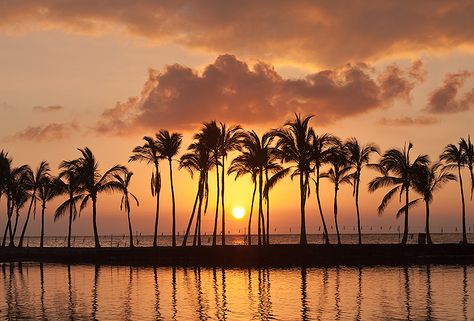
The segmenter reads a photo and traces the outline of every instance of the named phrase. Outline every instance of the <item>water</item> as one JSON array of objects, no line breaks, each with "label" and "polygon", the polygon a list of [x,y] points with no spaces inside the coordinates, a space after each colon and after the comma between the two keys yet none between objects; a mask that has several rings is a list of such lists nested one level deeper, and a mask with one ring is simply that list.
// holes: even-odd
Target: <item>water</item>
[{"label": "water", "polygon": [[5,263],[0,265],[0,318],[7,320],[29,320],[33,319],[68,320],[271,320],[474,320],[474,266],[447,266],[375,267],[352,268],[342,267],[327,268],[257,269],[191,268],[168,268],[22,263]]},{"label": "water", "polygon": [[[402,237],[397,233],[383,233],[381,234],[363,234],[363,242],[367,244],[376,244],[399,243]],[[123,234],[124,235],[100,236],[101,246],[122,247],[129,246],[129,235]],[[458,233],[432,233],[432,240],[436,243],[457,243],[462,240],[462,234]],[[275,244],[295,244],[299,243],[299,235],[295,234],[270,235],[270,243]],[[67,237],[63,236],[45,236],[44,246],[49,247],[65,247],[67,244]],[[94,247],[94,239],[90,236],[73,236],[72,241],[72,247]],[[226,235],[226,244],[231,245],[236,245],[247,244],[246,235]],[[153,236],[148,236],[134,235],[134,242],[136,246],[152,246],[153,242]],[[354,244],[358,243],[358,238],[357,234],[341,234],[341,242],[347,244]],[[38,247],[40,242],[40,237],[27,237],[25,240],[25,246],[34,247]],[[162,246],[171,246],[171,236],[167,235],[159,235],[158,240],[158,244]],[[308,242],[322,244],[323,239],[321,234],[308,234]],[[202,235],[202,245],[210,245],[212,242],[212,235]],[[408,243],[418,243],[417,234],[409,234]],[[468,233],[468,240],[474,243],[474,233]],[[330,239],[332,243],[336,243],[336,235],[331,234]],[[177,244],[182,244],[183,236],[177,236]],[[252,244],[257,244],[257,236],[252,236]],[[192,235],[188,239],[188,244],[192,244]],[[218,244],[220,244],[220,238],[218,235]],[[17,238],[16,244],[19,242]]]}]

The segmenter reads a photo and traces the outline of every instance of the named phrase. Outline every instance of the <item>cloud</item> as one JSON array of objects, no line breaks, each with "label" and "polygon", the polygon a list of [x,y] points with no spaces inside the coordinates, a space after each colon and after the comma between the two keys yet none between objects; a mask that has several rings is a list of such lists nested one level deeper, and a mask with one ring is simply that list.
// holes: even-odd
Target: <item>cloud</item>
[{"label": "cloud", "polygon": [[73,121],[68,123],[52,123],[45,125],[34,126],[30,126],[18,132],[9,138],[13,140],[36,141],[54,141],[59,140],[70,137],[74,133],[79,132],[79,125]]},{"label": "cloud", "polygon": [[415,117],[415,118],[410,117],[406,116],[407,117],[393,118],[391,119],[383,117],[377,122],[382,125],[393,126],[410,126],[417,125],[415,126],[424,125],[430,125],[438,123],[439,121],[437,118],[424,116]]},{"label": "cloud", "polygon": [[14,32],[19,30],[56,29],[85,33],[101,33],[111,29],[122,30],[153,42],[174,42],[191,48],[207,50],[215,53],[232,52],[245,57],[259,58],[274,62],[278,60],[309,63],[327,66],[337,66],[347,62],[375,60],[390,55],[405,55],[414,52],[472,47],[474,43],[474,2],[470,0],[447,1],[418,0],[409,2],[384,0],[343,2],[318,0],[313,1],[299,0],[292,1],[270,0],[255,1],[251,0],[233,1],[212,0],[192,1],[165,0],[161,1],[90,0],[76,1],[48,0],[26,0],[22,1],[3,1],[0,5],[0,28]]},{"label": "cloud", "polygon": [[59,111],[64,109],[64,107],[60,105],[52,105],[48,106],[35,106],[33,107],[33,111],[40,112],[52,112]]},{"label": "cloud", "polygon": [[379,73],[366,64],[347,65],[342,68],[330,70],[323,70],[300,79],[287,79],[278,74],[271,65],[259,62],[251,66],[232,55],[220,55],[214,63],[207,65],[202,73],[188,67],[177,64],[168,66],[162,71],[150,70],[149,76],[140,95],[130,98],[124,102],[118,102],[115,107],[105,110],[95,127],[98,132],[124,134],[130,131],[166,127],[185,129],[192,127],[205,120],[214,119],[243,124],[270,123],[284,119],[293,112],[317,115],[316,121],[321,124],[333,122],[339,119],[364,113],[375,109],[387,107],[396,99],[407,100],[413,88],[420,80],[421,67],[418,61],[406,70],[395,66],[390,66]]},{"label": "cloud", "polygon": [[457,73],[451,73],[446,75],[442,86],[434,90],[429,96],[426,111],[433,113],[457,113],[470,110],[474,105],[474,88],[471,89],[463,94],[458,93],[463,86],[468,78],[472,77],[472,73],[468,71],[462,71]]}]

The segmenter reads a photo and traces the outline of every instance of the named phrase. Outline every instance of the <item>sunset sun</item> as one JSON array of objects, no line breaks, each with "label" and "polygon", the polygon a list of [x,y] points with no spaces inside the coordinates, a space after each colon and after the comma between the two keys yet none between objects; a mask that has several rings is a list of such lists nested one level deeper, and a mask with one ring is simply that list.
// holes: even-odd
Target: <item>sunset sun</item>
[{"label": "sunset sun", "polygon": [[235,219],[240,219],[244,217],[245,213],[245,212],[244,208],[237,206],[232,209],[232,214]]}]

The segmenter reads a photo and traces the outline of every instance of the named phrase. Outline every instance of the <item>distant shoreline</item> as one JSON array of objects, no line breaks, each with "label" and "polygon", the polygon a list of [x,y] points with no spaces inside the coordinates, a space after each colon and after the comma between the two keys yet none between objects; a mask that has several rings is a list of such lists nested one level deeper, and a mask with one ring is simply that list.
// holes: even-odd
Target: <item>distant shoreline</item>
[{"label": "distant shoreline", "polygon": [[118,248],[103,247],[99,249],[91,248],[61,248],[57,247],[41,248],[0,248],[0,262],[39,262],[77,264],[132,265],[143,266],[191,266],[256,267],[284,267],[303,266],[310,267],[344,265],[349,266],[388,265],[439,264],[474,264],[474,244],[438,244],[428,245],[410,244],[406,245],[394,244],[370,244],[358,245],[354,244],[330,245],[311,244],[302,246],[297,244],[277,244],[263,246],[251,245],[204,246],[198,247],[174,247],[165,246],[154,248],[150,247]]}]

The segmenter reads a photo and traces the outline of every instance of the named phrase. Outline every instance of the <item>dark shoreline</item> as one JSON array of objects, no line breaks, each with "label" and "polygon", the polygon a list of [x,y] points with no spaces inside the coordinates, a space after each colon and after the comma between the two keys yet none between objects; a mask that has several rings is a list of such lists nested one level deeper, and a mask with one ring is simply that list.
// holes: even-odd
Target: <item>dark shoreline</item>
[{"label": "dark shoreline", "polygon": [[25,262],[30,261],[56,263],[79,264],[93,264],[151,266],[210,266],[239,267],[288,267],[303,266],[310,267],[343,265],[348,266],[390,265],[437,264],[474,264],[474,244],[443,244],[425,245],[411,244],[407,245],[393,244],[375,244],[355,245],[351,244],[335,245],[310,245],[302,246],[294,244],[278,244],[266,246],[232,245],[227,246],[175,247],[163,247],[153,248],[149,247],[123,248],[41,248],[0,248],[0,262]]}]

